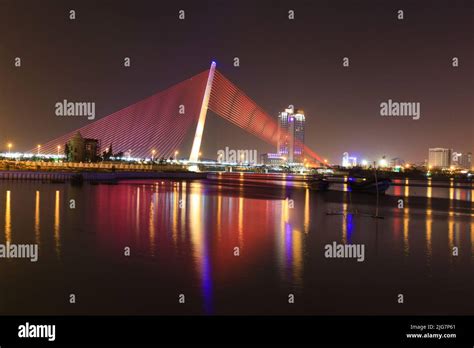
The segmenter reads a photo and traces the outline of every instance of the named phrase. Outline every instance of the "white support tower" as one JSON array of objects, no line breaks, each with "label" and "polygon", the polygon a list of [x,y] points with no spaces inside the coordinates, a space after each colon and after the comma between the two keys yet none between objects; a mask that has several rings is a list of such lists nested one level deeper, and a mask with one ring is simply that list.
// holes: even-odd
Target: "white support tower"
[{"label": "white support tower", "polygon": [[197,125],[194,139],[189,160],[189,161],[194,163],[198,162],[200,149],[204,128],[208,107],[213,80],[215,71],[216,63],[213,61],[211,65],[205,91],[204,93],[203,100]]}]

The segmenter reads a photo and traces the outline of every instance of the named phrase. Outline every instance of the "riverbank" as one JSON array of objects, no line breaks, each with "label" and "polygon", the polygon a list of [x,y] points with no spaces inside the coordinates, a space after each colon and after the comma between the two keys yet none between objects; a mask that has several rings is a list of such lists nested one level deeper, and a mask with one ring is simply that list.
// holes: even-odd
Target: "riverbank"
[{"label": "riverbank", "polygon": [[98,172],[94,171],[75,172],[71,171],[63,171],[58,170],[54,171],[0,171],[0,180],[29,181],[54,182],[65,182],[70,181],[75,178],[81,177],[83,181],[94,182],[101,182],[137,179],[175,179],[186,180],[203,179],[206,177],[207,173],[183,172],[172,172],[168,171],[164,172],[134,171]]}]

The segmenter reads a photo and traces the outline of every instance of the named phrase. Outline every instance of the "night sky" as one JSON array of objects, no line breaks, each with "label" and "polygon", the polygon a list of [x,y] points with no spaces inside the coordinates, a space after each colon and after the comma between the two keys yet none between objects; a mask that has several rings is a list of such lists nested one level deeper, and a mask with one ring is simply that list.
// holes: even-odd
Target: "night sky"
[{"label": "night sky", "polygon": [[[0,151],[5,151],[7,141],[13,142],[15,150],[25,151],[89,122],[86,118],[60,118],[54,115],[54,103],[64,100],[96,102],[96,120],[209,68],[211,59],[217,60],[217,69],[243,90],[273,117],[291,103],[306,112],[306,144],[333,163],[339,163],[343,152],[347,151],[361,158],[399,157],[412,162],[421,162],[428,157],[428,147],[448,147],[461,152],[474,151],[474,6],[473,0],[419,1],[69,1],[36,1],[0,0]],[[202,149],[205,157],[215,158],[217,150],[228,146],[235,149],[258,149],[259,153],[276,150],[214,115],[209,114]],[[389,100],[421,103],[421,119],[415,121],[408,117],[380,117],[380,103]],[[123,67],[123,57],[132,57],[132,67]],[[22,57],[22,68],[14,68],[14,57]],[[342,67],[342,57],[350,57],[350,68]],[[178,20],[179,9],[186,10],[186,20]],[[69,9],[76,10],[77,20],[69,20]],[[404,10],[405,20],[397,20],[398,9]],[[452,67],[452,57],[459,57],[459,68]],[[240,57],[240,67],[233,67],[233,57]],[[288,20],[288,12],[295,10],[295,20]]]}]

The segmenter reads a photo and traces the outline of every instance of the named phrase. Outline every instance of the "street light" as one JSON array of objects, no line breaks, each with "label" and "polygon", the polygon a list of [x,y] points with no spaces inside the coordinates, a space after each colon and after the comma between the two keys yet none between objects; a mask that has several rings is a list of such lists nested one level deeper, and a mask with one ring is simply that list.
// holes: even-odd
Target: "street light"
[{"label": "street light", "polygon": [[12,146],[12,143],[8,143],[7,147],[8,145],[8,154],[10,154]]},{"label": "street light", "polygon": [[152,152],[152,156],[151,160],[153,161],[154,160],[154,156],[156,152],[153,148]]},{"label": "street light", "polygon": [[61,147],[59,144],[57,147],[57,154],[59,160],[60,151]]},{"label": "street light", "polygon": [[37,154],[40,155],[40,153],[41,145],[37,145]]},{"label": "street light", "polygon": [[177,161],[177,156],[179,153],[179,152],[177,149],[174,153],[175,160]]}]

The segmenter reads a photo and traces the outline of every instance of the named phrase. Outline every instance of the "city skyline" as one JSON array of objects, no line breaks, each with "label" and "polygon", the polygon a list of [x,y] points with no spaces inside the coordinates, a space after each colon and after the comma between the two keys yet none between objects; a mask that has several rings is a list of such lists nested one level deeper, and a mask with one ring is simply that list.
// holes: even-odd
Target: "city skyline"
[{"label": "city skyline", "polygon": [[[305,143],[333,163],[337,163],[344,152],[360,154],[367,158],[399,157],[411,162],[422,162],[428,158],[428,147],[442,147],[473,153],[472,100],[469,94],[473,89],[470,14],[455,6],[445,8],[435,4],[426,10],[420,5],[401,5],[405,12],[405,20],[397,20],[397,8],[383,7],[370,2],[355,6],[327,7],[296,2],[273,7],[267,3],[232,6],[228,9],[214,1],[207,14],[193,4],[184,5],[186,20],[179,22],[177,6],[161,4],[159,12],[152,3],[131,11],[123,23],[120,15],[131,8],[120,1],[113,6],[99,5],[92,13],[86,4],[77,5],[77,20],[68,21],[69,6],[51,2],[28,13],[24,4],[9,3],[0,16],[2,28],[12,25],[11,18],[22,19],[13,34],[2,37],[3,53],[0,58],[0,74],[6,82],[0,96],[1,148],[5,152],[7,143],[13,143],[13,148],[22,151],[91,122],[85,119],[58,118],[54,113],[54,104],[63,100],[96,102],[97,119],[144,98],[200,71],[214,58],[223,72],[274,118],[290,103],[301,106],[307,114]],[[261,153],[275,151],[271,147],[210,115],[207,121],[208,134],[202,145],[203,156],[210,157],[225,146],[255,148]],[[413,101],[420,103],[421,117],[417,120],[399,117],[380,117],[380,104],[388,100]],[[51,27],[46,12],[65,18]],[[424,29],[412,36],[408,32],[421,23]],[[380,32],[365,32],[364,27],[370,25],[378,27]],[[22,57],[22,67],[14,67],[14,57]],[[131,67],[123,67],[123,57],[131,57]],[[294,22],[287,19],[290,6],[295,12]],[[25,127],[32,114],[36,127]],[[352,28],[351,33],[337,28],[343,24]],[[254,33],[252,42],[246,42],[242,37]],[[452,67],[452,57],[459,58],[459,66]],[[283,54],[287,47],[293,47],[291,56]],[[433,31],[439,34],[440,41],[433,41]],[[349,57],[349,67],[343,65],[343,57]],[[55,50],[71,53],[59,57]],[[234,66],[235,57],[239,58],[239,67]],[[443,55],[434,55],[443,46]],[[25,48],[24,41],[35,43]],[[255,49],[260,43],[264,49]],[[199,26],[199,33],[192,31]]]}]

